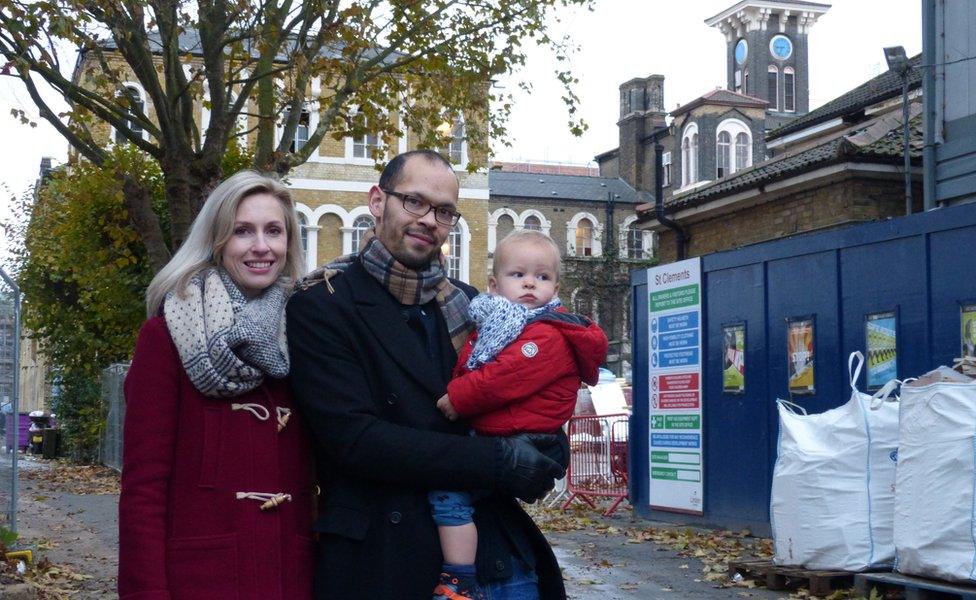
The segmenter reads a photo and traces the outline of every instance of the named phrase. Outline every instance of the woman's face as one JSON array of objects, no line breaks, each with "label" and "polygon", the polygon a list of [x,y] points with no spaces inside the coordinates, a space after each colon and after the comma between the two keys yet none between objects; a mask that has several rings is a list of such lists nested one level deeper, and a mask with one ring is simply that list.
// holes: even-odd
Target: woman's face
[{"label": "woman's face", "polygon": [[288,242],[282,203],[275,197],[265,192],[245,197],[238,206],[232,235],[222,252],[222,265],[246,297],[255,297],[277,280],[285,265]]}]

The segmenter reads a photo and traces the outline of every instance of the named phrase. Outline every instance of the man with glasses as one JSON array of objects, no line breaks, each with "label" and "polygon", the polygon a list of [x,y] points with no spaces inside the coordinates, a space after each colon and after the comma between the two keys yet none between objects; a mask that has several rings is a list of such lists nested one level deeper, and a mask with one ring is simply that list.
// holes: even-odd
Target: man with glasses
[{"label": "man with glasses", "polygon": [[565,599],[560,570],[545,539],[514,498],[533,501],[549,490],[565,469],[548,455],[565,458],[565,437],[526,434],[509,438],[469,437],[466,426],[447,420],[435,406],[445,389],[460,348],[471,330],[466,308],[476,289],[446,277],[439,250],[460,217],[457,207],[459,184],[451,165],[435,152],[423,150],[398,155],[388,164],[368,195],[369,209],[376,221],[375,236],[368,235],[358,255],[343,257],[307,277],[287,305],[287,326],[293,390],[314,434],[321,495],[315,530],[319,537],[314,597],[321,599],[385,598],[411,600],[429,598],[442,570],[439,538],[430,514],[427,492],[433,489],[483,490],[474,515],[480,537],[476,563],[480,587],[469,597]]}]

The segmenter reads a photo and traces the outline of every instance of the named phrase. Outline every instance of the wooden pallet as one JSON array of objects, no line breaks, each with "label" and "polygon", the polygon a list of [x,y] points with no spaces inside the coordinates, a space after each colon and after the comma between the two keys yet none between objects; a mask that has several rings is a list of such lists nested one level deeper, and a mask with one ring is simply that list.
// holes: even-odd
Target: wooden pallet
[{"label": "wooden pallet", "polygon": [[817,571],[804,569],[800,567],[774,565],[770,560],[748,560],[729,562],[729,576],[733,579],[737,573],[745,578],[765,581],[766,587],[770,590],[786,590],[794,587],[807,586],[812,596],[829,596],[833,590],[851,587],[855,573],[846,571]]},{"label": "wooden pallet", "polygon": [[855,587],[859,594],[869,598],[871,589],[875,588],[884,596],[885,592],[892,591],[899,591],[903,592],[905,600],[932,600],[941,599],[976,600],[976,586],[962,585],[936,580],[908,576],[896,573],[864,573],[855,576]]}]

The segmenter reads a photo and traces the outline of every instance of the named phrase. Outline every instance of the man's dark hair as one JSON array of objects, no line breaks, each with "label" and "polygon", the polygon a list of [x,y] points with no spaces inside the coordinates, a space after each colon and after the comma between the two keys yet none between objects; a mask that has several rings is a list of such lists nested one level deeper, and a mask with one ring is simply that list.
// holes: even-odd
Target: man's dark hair
[{"label": "man's dark hair", "polygon": [[386,166],[381,173],[378,184],[381,189],[388,190],[393,190],[401,179],[404,166],[409,159],[415,157],[422,158],[430,162],[440,164],[453,173],[453,166],[440,154],[434,150],[426,149],[420,149],[402,153],[394,157]]}]

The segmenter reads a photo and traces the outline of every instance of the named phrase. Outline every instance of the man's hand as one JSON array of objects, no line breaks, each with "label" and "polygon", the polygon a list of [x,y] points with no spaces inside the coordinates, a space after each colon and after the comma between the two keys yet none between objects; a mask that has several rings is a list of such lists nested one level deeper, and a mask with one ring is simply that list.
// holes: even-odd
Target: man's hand
[{"label": "man's hand", "polygon": [[450,420],[453,421],[457,420],[459,416],[449,398],[449,394],[445,394],[440,398],[439,398],[436,404],[437,408]]},{"label": "man's hand", "polygon": [[498,438],[501,468],[498,481],[498,487],[501,492],[514,496],[526,502],[534,502],[542,497],[554,487],[555,480],[565,476],[565,469],[546,455],[545,451],[560,446],[560,440],[556,435],[544,434],[520,434],[506,438]]}]

